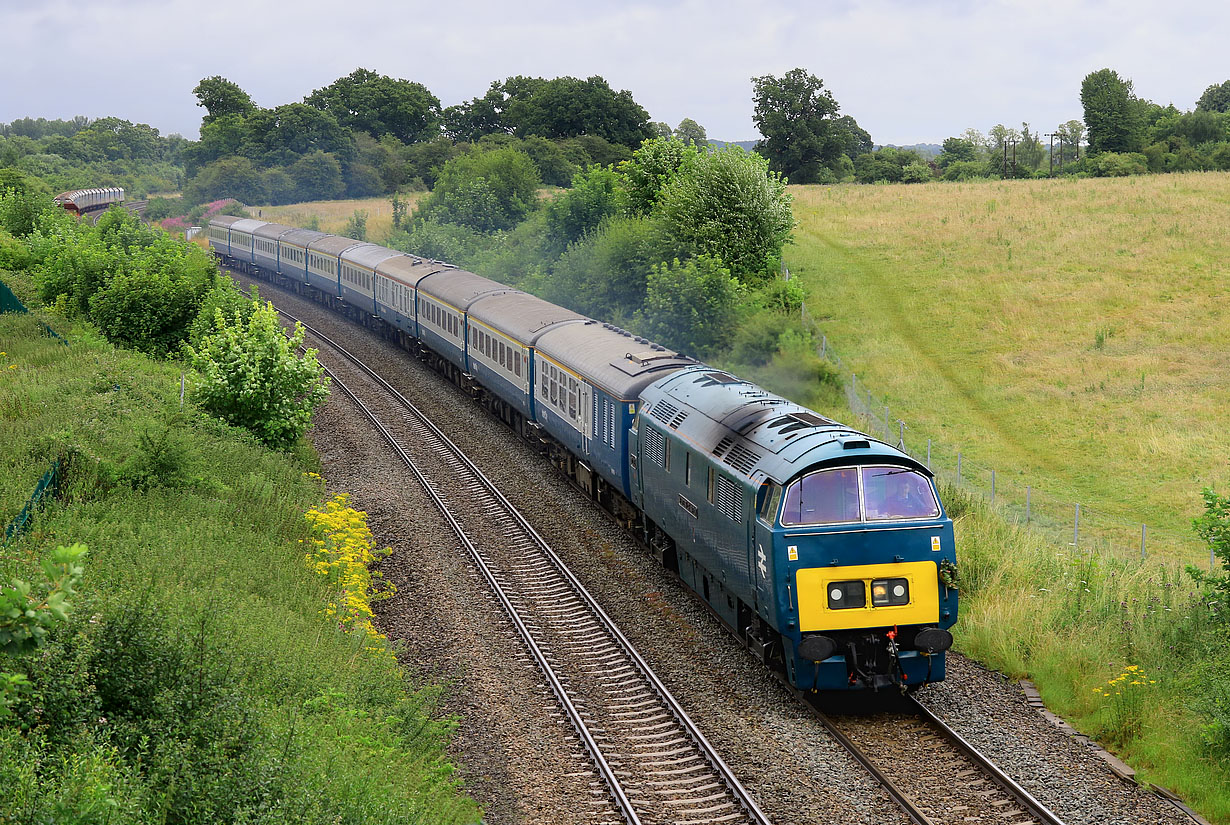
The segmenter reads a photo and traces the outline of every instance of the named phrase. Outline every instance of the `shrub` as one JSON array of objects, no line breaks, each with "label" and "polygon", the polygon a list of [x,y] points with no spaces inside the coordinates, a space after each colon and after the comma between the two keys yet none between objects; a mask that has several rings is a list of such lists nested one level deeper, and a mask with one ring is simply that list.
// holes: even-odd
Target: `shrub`
[{"label": "shrub", "polygon": [[286,449],[294,445],[309,425],[313,410],[328,396],[328,380],[310,348],[301,359],[296,354],[306,335],[298,323],[290,336],[282,328],[272,303],[261,304],[254,300],[252,313],[245,319],[239,311],[228,319],[218,310],[215,317],[217,329],[203,341],[200,347],[187,347],[194,365],[202,376],[195,392],[203,408],[229,423],[247,428],[262,442],[273,448]]},{"label": "shrub", "polygon": [[412,220],[405,231],[394,231],[387,242],[391,248],[427,258],[449,262],[461,266],[468,266],[473,257],[490,239],[467,227],[455,224],[443,223],[435,219],[420,219]]},{"label": "shrub", "polygon": [[431,194],[420,203],[416,216],[433,218],[438,221],[459,224],[481,232],[509,229],[525,218],[537,203],[538,171],[533,162],[525,153],[511,147],[459,156],[448,161],[441,170]]},{"label": "shrub", "polygon": [[626,323],[644,304],[647,278],[653,265],[665,259],[664,250],[667,245],[657,226],[647,218],[618,218],[607,221],[595,232],[570,247],[555,265],[550,277],[543,285],[542,297],[588,315],[618,323]]},{"label": "shrub", "polygon": [[633,154],[632,158],[619,164],[618,170],[627,198],[628,210],[635,215],[645,215],[652,211],[665,187],[674,180],[686,162],[690,163],[698,154],[697,149],[678,139],[671,137],[660,137],[645,141]]},{"label": "shrub", "polygon": [[1089,159],[1089,168],[1096,177],[1107,177],[1126,176],[1144,174],[1148,171],[1148,161],[1145,155],[1140,153],[1130,153],[1102,152]]},{"label": "shrub", "polygon": [[367,221],[368,213],[363,210],[355,210],[352,215],[348,220],[341,234],[346,237],[361,241],[367,241]]},{"label": "shrub", "polygon": [[562,251],[571,243],[596,229],[602,221],[618,213],[621,207],[621,193],[619,187],[619,176],[608,168],[593,166],[577,174],[572,180],[572,187],[549,202],[546,207],[546,219],[549,236],[558,249]]},{"label": "shrub", "polygon": [[769,170],[767,160],[731,144],[720,151],[698,154],[661,194],[660,210],[665,225],[675,238],[695,248],[697,252],[720,258],[742,282],[752,284],[764,280],[771,262],[778,259],[794,227],[790,196],[780,175]]},{"label": "shrub", "polygon": [[648,276],[644,307],[638,315],[638,326],[646,336],[686,353],[701,356],[723,348],[727,345],[737,325],[741,287],[719,260],[707,255],[681,262],[676,258],[670,263],[653,265]]},{"label": "shrub", "polygon": [[0,228],[0,270],[15,271],[21,271],[26,269],[33,263],[33,257],[27,244],[11,235],[6,231]]}]

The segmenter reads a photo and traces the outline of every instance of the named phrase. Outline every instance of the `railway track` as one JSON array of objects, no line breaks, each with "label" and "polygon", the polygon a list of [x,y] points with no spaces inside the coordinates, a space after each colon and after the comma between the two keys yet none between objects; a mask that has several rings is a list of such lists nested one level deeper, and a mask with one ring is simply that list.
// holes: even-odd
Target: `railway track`
[{"label": "railway track", "polygon": [[[663,684],[557,555],[481,471],[428,419],[387,382],[326,335],[305,325],[308,335],[343,358],[342,365],[328,369],[336,387],[356,403],[423,486],[449,524],[500,602],[578,735],[621,818],[626,823],[750,823],[768,825],[769,820]],[[481,523],[484,535],[503,535],[502,542],[482,544],[472,539],[472,526]]]},{"label": "railway track", "polygon": [[816,716],[835,739],[876,777],[913,822],[922,825],[993,823],[1000,825],[1064,825],[1061,820],[927,708],[912,697],[901,697],[899,705],[867,714],[828,715],[809,702]]},{"label": "railway track", "polygon": [[[536,532],[450,440],[387,383],[323,333],[306,326],[307,333],[343,358],[358,382],[377,388],[365,402],[331,369],[337,388],[353,398],[411,469],[450,522],[510,618],[578,734],[624,822],[769,822],[634,650]],[[1062,821],[921,704],[908,697],[887,713],[828,715],[796,691],[832,736],[880,783],[912,823],[986,823],[1001,825],[1064,825]],[[479,547],[468,538],[466,525],[482,520],[507,539],[498,547]]]}]

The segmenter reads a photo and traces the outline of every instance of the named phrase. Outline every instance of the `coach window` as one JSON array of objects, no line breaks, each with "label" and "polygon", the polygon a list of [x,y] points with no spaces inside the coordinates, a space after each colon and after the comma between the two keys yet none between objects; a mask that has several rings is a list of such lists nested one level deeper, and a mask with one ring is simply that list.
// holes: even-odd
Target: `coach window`
[{"label": "coach window", "polygon": [[506,350],[504,342],[499,342],[499,352],[497,360],[501,367],[506,367]]},{"label": "coach window", "polygon": [[523,360],[522,355],[519,351],[514,353],[514,362],[515,374],[518,378],[522,376],[522,362]]}]

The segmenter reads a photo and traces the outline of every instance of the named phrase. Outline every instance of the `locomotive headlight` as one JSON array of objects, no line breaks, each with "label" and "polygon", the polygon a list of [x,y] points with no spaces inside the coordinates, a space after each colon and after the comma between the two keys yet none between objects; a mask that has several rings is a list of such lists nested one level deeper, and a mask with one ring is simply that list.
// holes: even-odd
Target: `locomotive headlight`
[{"label": "locomotive headlight", "polygon": [[878,579],[872,582],[872,605],[876,607],[905,605],[909,603],[909,591],[908,580],[904,578]]},{"label": "locomotive headlight", "polygon": [[863,581],[832,582],[827,586],[828,594],[828,605],[829,609],[865,608],[866,602],[865,586]]}]

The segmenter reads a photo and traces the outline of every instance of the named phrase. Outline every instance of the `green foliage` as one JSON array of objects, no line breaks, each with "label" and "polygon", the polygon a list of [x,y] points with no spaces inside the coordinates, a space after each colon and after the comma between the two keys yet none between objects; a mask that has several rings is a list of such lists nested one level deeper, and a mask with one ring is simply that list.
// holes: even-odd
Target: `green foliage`
[{"label": "green foliage", "polygon": [[768,164],[761,156],[731,145],[717,151],[698,154],[688,166],[687,170],[666,186],[661,195],[661,216],[671,235],[679,241],[690,245],[700,253],[720,258],[743,283],[754,284],[764,280],[774,261],[779,260],[782,250],[794,227],[790,196],[785,191],[785,183],[777,173],[769,171]]},{"label": "green foliage", "polygon": [[608,220],[583,240],[570,247],[555,264],[551,277],[542,286],[540,296],[585,314],[617,323],[627,322],[644,304],[648,275],[653,265],[667,259],[664,251],[669,249],[669,243],[652,220],[644,218],[623,217]]},{"label": "green foliage", "polygon": [[956,161],[948,164],[943,173],[943,179],[947,181],[963,181],[989,177],[987,163],[982,161]]},{"label": "green foliage", "polygon": [[695,121],[689,118],[684,118],[673,132],[673,136],[687,145],[699,148],[704,148],[708,146],[708,140],[706,130]]},{"label": "green foliage", "polygon": [[159,356],[175,352],[186,339],[204,298],[218,276],[215,264],[201,247],[172,240],[164,231],[144,225],[123,209],[110,209],[94,226],[53,212],[45,213],[30,240],[41,297],[47,303],[63,307],[68,314],[92,320],[111,342]]},{"label": "green foliage", "polygon": [[943,141],[943,152],[937,157],[936,162],[941,169],[945,169],[950,165],[957,162],[968,162],[977,160],[977,148],[971,140],[958,137],[949,137]]},{"label": "green foliage", "polygon": [[1225,113],[1230,112],[1230,79],[1220,84],[1212,84],[1205,90],[1197,102],[1196,109],[1205,111]]},{"label": "green foliage", "polygon": [[1230,624],[1230,496],[1220,496],[1210,487],[1202,490],[1205,512],[1193,521],[1193,529],[1208,545],[1214,556],[1220,561],[1221,573],[1206,573],[1194,567],[1188,567],[1188,574],[1205,589],[1207,595],[1215,601],[1218,607],[1216,612],[1223,624]]},{"label": "green foliage", "polygon": [[220,158],[204,166],[185,186],[183,192],[184,202],[191,204],[198,204],[222,198],[234,198],[248,204],[266,203],[269,199],[269,192],[265,187],[261,174],[253,162],[247,158],[239,156]]},{"label": "green foliage", "polygon": [[926,162],[916,161],[908,164],[903,167],[901,181],[904,183],[923,183],[932,180],[932,171],[930,167]]},{"label": "green foliage", "polygon": [[423,84],[380,75],[367,69],[359,68],[350,74],[321,89],[316,90],[305,98],[305,103],[333,115],[340,126],[364,132],[378,138],[387,134],[406,144],[431,139],[438,133],[441,112],[439,100]]},{"label": "green foliage", "polygon": [[[493,82],[484,96],[445,110],[444,117],[446,132],[455,140],[476,141],[485,135],[503,132],[523,137],[534,135],[551,139],[591,136],[632,148],[653,135],[647,113],[632,97],[629,91],[614,92],[602,77],[594,76],[585,80],[569,77],[548,80],[517,76]],[[591,161],[603,164],[610,162],[594,157]]]},{"label": "green foliage", "polygon": [[11,271],[21,271],[27,269],[33,261],[28,245],[20,239],[15,238],[4,229],[0,229],[0,270]]},{"label": "green foliage", "polygon": [[537,205],[537,189],[539,182],[537,169],[526,154],[515,149],[499,149],[459,156],[448,161],[441,170],[431,195],[420,202],[417,216],[462,225],[481,232],[509,229],[524,218]]},{"label": "green foliage", "polygon": [[[65,503],[41,511],[37,528],[0,550],[0,581],[42,579],[37,560],[52,555],[59,536],[89,538],[88,572],[68,620],[55,626],[35,653],[19,658],[0,653],[0,671],[25,673],[11,717],[0,724],[0,819],[24,823],[127,823],[147,825],[259,822],[266,825],[473,824],[482,814],[461,792],[444,748],[455,723],[438,705],[439,689],[414,684],[386,649],[373,656],[323,612],[336,593],[307,565],[303,543],[311,535],[303,512],[320,504],[319,464],[308,447],[291,454],[268,450],[188,403],[177,425],[180,367],[114,348],[79,327],[69,348],[41,335],[38,317],[0,315],[0,340],[21,369],[8,376],[0,408],[25,410],[18,418],[0,413],[0,461],[10,477],[44,464],[48,448],[71,442],[80,452],[61,492]],[[135,480],[138,465],[155,466],[157,443],[141,458],[143,434],[156,443],[168,423],[183,453],[175,484],[100,484],[102,474]],[[0,497],[13,489],[0,478]],[[24,501],[29,481],[18,479]]]},{"label": "green foliage", "polygon": [[844,155],[851,158],[872,150],[872,139],[850,116],[837,116],[839,106],[821,79],[797,67],[780,78],[770,75],[753,78],[755,111],[753,119],[763,138],[756,146],[756,151],[768,159],[772,169],[796,183],[813,183],[822,180],[822,168],[836,172],[838,160]]},{"label": "green foliage", "polygon": [[683,262],[676,258],[671,263],[653,264],[647,279],[645,304],[638,314],[637,327],[648,337],[682,352],[702,357],[725,348],[737,326],[741,287],[717,258],[703,255]]},{"label": "green foliage", "polygon": [[1089,74],[1083,79],[1080,96],[1084,111],[1084,120],[1088,130],[1089,150],[1093,155],[1105,152],[1129,153],[1138,151],[1143,147],[1144,125],[1139,101],[1133,93],[1131,81],[1120,77],[1112,69],[1102,69]]},{"label": "green foliage", "polygon": [[633,154],[631,159],[619,164],[618,170],[626,197],[628,211],[634,215],[647,215],[654,209],[664,188],[678,176],[682,167],[693,162],[698,153],[696,149],[680,139],[672,137],[659,137],[644,142]]},{"label": "green foliage", "polygon": [[207,113],[202,121],[207,124],[225,115],[245,116],[255,111],[256,107],[250,96],[236,84],[220,76],[213,76],[201,80],[192,92],[198,99],[198,106],[204,107]]},{"label": "green foliage", "polygon": [[299,201],[337,199],[343,195],[345,188],[341,166],[336,157],[319,150],[301,156],[286,169],[294,184],[295,198]]},{"label": "green foliage", "polygon": [[312,412],[328,396],[328,380],[310,348],[301,359],[295,351],[303,345],[305,332],[297,323],[293,335],[286,335],[271,302],[262,307],[254,300],[253,312],[246,318],[238,312],[228,319],[218,310],[215,315],[216,330],[204,339],[199,347],[187,347],[194,366],[201,374],[201,381],[193,390],[202,407],[230,424],[247,428],[269,447],[287,449],[294,445],[310,423]]},{"label": "green foliage", "polygon": [[621,210],[622,195],[619,176],[609,168],[593,166],[576,174],[572,181],[572,187],[549,202],[545,208],[547,228],[551,238],[560,251],[594,230],[605,220],[617,214]]},{"label": "green foliage", "polygon": [[1088,168],[1097,177],[1117,177],[1144,174],[1148,171],[1148,158],[1142,153],[1121,153],[1108,151],[1089,158]]},{"label": "green foliage", "polygon": [[348,220],[341,234],[354,240],[363,241],[367,241],[367,221],[368,213],[363,210],[356,210]]},{"label": "green foliage", "polygon": [[185,202],[180,198],[155,197],[148,200],[144,215],[145,219],[149,221],[158,221],[182,214]]},{"label": "green foliage", "polygon": [[[55,627],[67,621],[85,569],[80,561],[87,551],[86,545],[77,543],[67,547],[58,546],[42,564],[43,580],[34,585],[17,578],[0,587],[0,656],[20,657],[42,647]],[[32,692],[32,685],[26,674],[0,672],[0,723],[10,717],[19,698]]]}]

